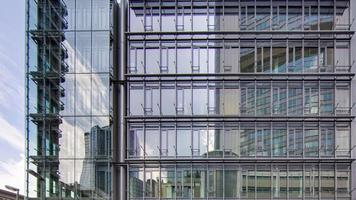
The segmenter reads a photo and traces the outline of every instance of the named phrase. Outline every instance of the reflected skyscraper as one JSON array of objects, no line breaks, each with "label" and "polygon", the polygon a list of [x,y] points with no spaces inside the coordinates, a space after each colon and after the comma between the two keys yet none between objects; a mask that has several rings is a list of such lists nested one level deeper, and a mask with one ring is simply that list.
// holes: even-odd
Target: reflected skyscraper
[{"label": "reflected skyscraper", "polygon": [[355,197],[352,179],[353,143],[353,76],[353,8],[356,4],[349,0],[229,0],[219,1],[123,0],[118,3],[112,0],[27,0],[27,135],[27,197],[37,199],[214,199],[351,199]]}]

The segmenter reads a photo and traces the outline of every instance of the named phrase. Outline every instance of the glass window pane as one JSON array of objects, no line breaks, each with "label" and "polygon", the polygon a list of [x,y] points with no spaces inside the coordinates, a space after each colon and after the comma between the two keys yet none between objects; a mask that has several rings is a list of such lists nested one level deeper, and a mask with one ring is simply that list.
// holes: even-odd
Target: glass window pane
[{"label": "glass window pane", "polygon": [[241,170],[242,175],[241,182],[241,197],[247,199],[254,199],[255,197],[255,191],[256,187],[255,182],[256,184],[255,177],[255,167],[253,166],[242,166],[242,172]]},{"label": "glass window pane", "polygon": [[286,28],[287,22],[286,24],[287,18],[286,7],[285,5],[282,5],[278,6],[273,6],[273,10],[272,25],[273,30],[285,30]]},{"label": "glass window pane", "polygon": [[336,7],[336,13],[335,11],[336,16],[335,23],[335,29],[338,30],[349,30],[350,28],[350,10],[348,2],[344,2]]},{"label": "glass window pane", "polygon": [[175,198],[176,194],[175,183],[175,171],[173,167],[163,167],[165,168],[161,168],[161,175],[160,188],[160,197],[165,198]]},{"label": "glass window pane", "polygon": [[190,167],[179,166],[181,167],[177,168],[176,177],[176,183],[177,193],[176,193],[178,198],[191,198],[192,194],[192,184],[191,186],[192,176]]},{"label": "glass window pane", "polygon": [[303,131],[302,124],[289,124],[288,137],[288,155],[291,157],[299,157],[303,155]]},{"label": "glass window pane", "polygon": [[146,167],[145,176],[145,197],[159,197],[159,182],[160,178],[159,176],[160,174],[159,169],[147,169]]},{"label": "glass window pane", "polygon": [[312,47],[312,45],[315,46],[313,45],[317,46],[317,44],[311,43],[306,43],[304,49],[304,71],[307,72],[317,72],[318,64],[318,48],[316,47]]},{"label": "glass window pane", "polygon": [[93,8],[92,17],[92,29],[95,30],[105,30],[109,29],[110,9],[110,1],[94,0],[92,0],[92,10]]},{"label": "glass window pane", "polygon": [[241,82],[241,114],[244,115],[254,115],[255,113],[255,86],[253,82]]},{"label": "glass window pane", "polygon": [[301,5],[302,5],[301,1],[296,1],[296,6],[292,5],[288,5],[288,30],[301,30],[302,24],[302,9]]},{"label": "glass window pane", "polygon": [[293,116],[302,115],[303,113],[303,94],[302,83],[296,82],[290,82],[288,86],[288,115]]},{"label": "glass window pane", "polygon": [[336,129],[335,138],[336,136],[335,146],[336,156],[341,157],[346,157],[350,156],[350,125],[346,123],[341,123],[336,125]]},{"label": "glass window pane", "polygon": [[318,7],[316,6],[305,6],[304,9],[304,30],[318,30]]},{"label": "glass window pane", "polygon": [[189,127],[177,127],[177,142],[177,149],[176,147],[177,152],[177,156],[180,157],[191,156],[192,152],[191,135],[191,131]]},{"label": "glass window pane", "polygon": [[286,54],[287,56],[286,47],[286,43],[284,42],[275,42],[273,43],[272,52],[272,69],[274,73],[285,73],[286,71]]},{"label": "glass window pane", "polygon": [[334,8],[332,7],[320,6],[320,30],[331,30],[333,29],[334,21],[333,22],[334,16]]},{"label": "glass window pane", "polygon": [[305,197],[308,198],[318,198],[319,194],[319,172],[318,168],[319,168],[317,165],[315,166],[306,165],[305,168]]},{"label": "glass window pane", "polygon": [[342,198],[343,197],[345,198],[350,197],[350,182],[351,176],[350,167],[346,165],[339,164],[338,166],[337,164],[336,178],[337,184],[336,188],[337,194],[336,194],[338,198]]},{"label": "glass window pane", "polygon": [[208,197],[223,197],[223,184],[224,176],[223,178],[224,172],[222,169],[212,167],[208,169]]},{"label": "glass window pane", "polygon": [[335,135],[334,131],[334,127],[332,123],[328,123],[330,124],[321,124],[320,127],[321,131],[320,134],[321,134],[320,138],[321,144],[320,155],[323,156],[334,156],[334,152],[335,148],[334,143],[335,142],[334,139]]},{"label": "glass window pane", "polygon": [[321,198],[323,199],[330,198],[334,198],[335,192],[335,174],[334,170],[335,170],[333,165],[327,166],[329,165],[322,165],[320,170],[321,184]]},{"label": "glass window pane", "polygon": [[91,33],[89,32],[77,32],[76,35],[76,62],[75,69],[77,73],[86,72],[91,72],[92,67],[91,48]]},{"label": "glass window pane", "polygon": [[206,87],[206,83],[198,83],[200,84],[193,88],[193,114],[196,115],[205,115],[207,114],[208,96],[208,92]]},{"label": "glass window pane", "polygon": [[143,170],[134,169],[136,170],[131,169],[129,173],[129,189],[128,194],[129,192],[129,197],[143,197],[143,190],[144,186],[143,185],[145,181],[144,178],[144,174]]},{"label": "glass window pane", "polygon": [[303,194],[303,170],[302,172],[303,167],[297,165],[295,166],[290,167],[288,174],[289,186],[288,190],[289,198],[302,198]]},{"label": "glass window pane", "polygon": [[304,140],[305,144],[304,145],[304,152],[306,157],[315,157],[319,155],[319,131],[317,126],[310,124],[312,125],[307,124],[309,125],[305,125],[304,136],[305,137]]},{"label": "glass window pane", "polygon": [[92,15],[91,8],[91,1],[85,0],[77,0],[76,3],[76,29],[79,30],[90,30],[91,28],[91,20],[92,18],[91,13]]},{"label": "glass window pane", "polygon": [[129,114],[132,115],[143,115],[144,98],[144,94],[143,85],[139,84],[132,84],[130,85],[129,94],[129,103],[130,101]]},{"label": "glass window pane", "polygon": [[273,156],[277,157],[280,156],[286,156],[287,150],[286,152],[287,146],[287,136],[285,124],[275,124],[273,128],[273,135],[272,142],[273,146],[272,148]]},{"label": "glass window pane", "polygon": [[224,197],[227,198],[235,198],[239,197],[239,188],[237,187],[239,179],[239,172],[238,170],[233,168],[234,167],[225,167],[224,172]]},{"label": "glass window pane", "polygon": [[93,32],[92,35],[93,39],[92,50],[92,64],[93,72],[109,72],[109,68],[111,68],[110,63],[110,49],[109,32]]},{"label": "glass window pane", "polygon": [[258,6],[257,5],[256,12],[256,30],[270,30],[270,22],[271,24],[270,17],[270,7]]},{"label": "glass window pane", "polygon": [[254,71],[255,58],[254,51],[255,49],[253,48],[241,47],[240,52],[240,71],[243,73],[253,73]]},{"label": "glass window pane", "polygon": [[254,127],[241,126],[240,129],[241,133],[240,144],[240,148],[241,156],[249,157],[251,156],[255,156],[255,150],[256,146],[255,141],[255,131]]},{"label": "glass window pane", "polygon": [[281,198],[279,199],[286,198],[287,198],[287,173],[286,166],[273,166],[272,169],[272,192],[272,197],[276,199]]},{"label": "glass window pane", "polygon": [[207,195],[207,172],[204,166],[193,166],[192,176],[193,190],[193,198],[205,198]]},{"label": "glass window pane", "polygon": [[271,154],[271,131],[269,127],[268,128],[269,124],[263,125],[265,124],[259,124],[256,131],[257,136],[256,141],[256,155],[259,156],[270,156]]},{"label": "glass window pane", "polygon": [[233,127],[226,127],[225,125],[224,136],[224,156],[227,157],[236,157],[240,156],[240,144],[239,140],[240,138],[238,128],[238,127],[231,126]]},{"label": "glass window pane", "polygon": [[271,112],[271,99],[270,95],[271,95],[270,83],[266,82],[261,82],[256,84],[256,105],[255,107],[256,111],[256,115],[269,115]]},{"label": "glass window pane", "polygon": [[159,157],[161,149],[160,144],[160,133],[158,127],[150,127],[145,129],[145,152],[147,157]]},{"label": "glass window pane", "polygon": [[256,175],[256,197],[259,198],[263,198],[270,197],[271,195],[271,173],[270,166],[257,166]]}]

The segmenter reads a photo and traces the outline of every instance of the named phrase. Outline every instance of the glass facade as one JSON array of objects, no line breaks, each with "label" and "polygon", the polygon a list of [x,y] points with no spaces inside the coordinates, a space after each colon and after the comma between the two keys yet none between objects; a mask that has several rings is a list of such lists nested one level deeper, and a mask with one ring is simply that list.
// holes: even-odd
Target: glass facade
[{"label": "glass facade", "polygon": [[110,78],[113,72],[113,43],[111,39],[113,32],[113,7],[117,4],[109,0],[27,0],[27,68],[26,72],[27,92],[27,166],[27,178],[26,197],[33,199],[112,199],[111,174],[112,152],[111,142],[112,130],[110,119],[112,115],[112,87],[110,83]]},{"label": "glass facade", "polygon": [[289,0],[255,1],[246,0],[234,1],[127,1],[126,40],[125,98],[126,103],[125,128],[127,176],[126,199],[351,199],[351,96],[351,58],[350,1]]},{"label": "glass facade", "polygon": [[26,196],[32,199],[212,199],[332,199],[351,200],[353,190],[351,178],[352,172],[352,98],[352,39],[351,1],[347,0],[238,0],[211,1],[161,0],[121,0],[119,4],[113,0],[27,0],[27,20],[26,121],[27,173]]}]

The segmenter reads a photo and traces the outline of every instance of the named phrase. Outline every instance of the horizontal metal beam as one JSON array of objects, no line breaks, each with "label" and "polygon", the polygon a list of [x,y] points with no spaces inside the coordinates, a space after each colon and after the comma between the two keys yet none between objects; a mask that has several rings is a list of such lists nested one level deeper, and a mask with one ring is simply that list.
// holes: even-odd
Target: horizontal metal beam
[{"label": "horizontal metal beam", "polygon": [[152,159],[148,158],[142,159],[126,159],[125,162],[119,163],[113,163],[113,165],[117,165],[122,166],[120,165],[141,164],[165,164],[186,163],[197,163],[210,164],[235,163],[243,164],[250,163],[261,163],[265,164],[280,163],[286,164],[291,163],[299,163],[297,164],[304,163],[345,163],[350,164],[356,159],[350,158],[265,158],[261,157],[259,158],[175,158],[167,159],[169,158],[157,159]]},{"label": "horizontal metal beam", "polygon": [[[262,30],[258,31],[157,31],[135,32],[126,32],[127,35],[140,35],[138,36],[147,35],[227,35],[231,34],[240,35],[249,35],[254,34],[258,35],[273,34],[271,35],[280,34],[286,35],[295,34],[300,34],[309,35],[322,34],[320,35],[329,34],[327,35],[334,34],[346,34],[353,35],[355,31],[347,30],[332,30],[310,31],[289,31],[285,30],[277,31],[279,30],[273,31],[269,31]],[[315,40],[315,36],[313,39]]]},{"label": "horizontal metal beam", "polygon": [[135,123],[158,122],[351,122],[355,116],[317,116],[311,117],[303,116],[287,117],[265,116],[126,116],[125,119],[131,123]]},{"label": "horizontal metal beam", "polygon": [[189,77],[187,78],[196,77],[228,77],[230,78],[235,77],[237,78],[242,77],[246,78],[265,77],[267,76],[283,78],[288,77],[301,77],[305,76],[320,77],[318,76],[334,78],[336,76],[353,76],[356,74],[354,73],[339,73],[335,72],[329,73],[305,73],[300,72],[302,73],[197,73],[165,74],[161,73],[147,74],[126,74],[125,76],[129,78],[132,77],[140,77],[138,78],[145,77],[153,78],[166,77]]}]

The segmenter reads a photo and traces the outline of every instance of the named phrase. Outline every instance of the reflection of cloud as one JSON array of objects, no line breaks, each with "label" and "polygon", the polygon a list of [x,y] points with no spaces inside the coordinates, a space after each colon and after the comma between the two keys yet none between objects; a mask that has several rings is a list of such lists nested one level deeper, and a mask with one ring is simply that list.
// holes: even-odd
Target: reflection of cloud
[{"label": "reflection of cloud", "polygon": [[[95,118],[95,121],[91,122],[91,118],[87,117],[87,118],[78,117],[77,120],[71,120],[64,117],[60,127],[62,136],[60,139],[61,148],[59,154],[59,158],[73,158],[75,150],[75,156],[77,159],[75,165],[75,169],[73,172],[74,163],[71,161],[62,161],[60,164],[59,169],[61,173],[61,181],[67,184],[71,184],[75,181],[79,181],[82,173],[83,165],[83,158],[85,158],[85,132],[89,132],[93,126],[97,125],[102,126],[107,126],[108,122],[107,118]],[[76,110],[82,112],[90,112],[93,106],[93,112],[99,112],[94,109],[102,105],[97,105],[94,103],[109,103],[109,92],[108,88],[109,84],[108,80],[109,76],[108,74],[101,75],[97,74],[81,74],[76,77],[75,90],[70,92],[69,90],[73,90],[70,85],[66,90],[66,98],[73,98],[67,94],[74,94],[77,100],[74,102],[69,100],[64,102],[71,103],[76,103]],[[68,52],[68,59],[66,60],[67,64],[73,68],[75,65],[76,71],[87,71],[92,67],[87,65],[90,62],[82,62],[75,54],[76,50],[71,43],[66,40],[63,43]],[[67,105],[66,108],[72,108],[72,105]],[[91,91],[95,93],[91,99]],[[101,98],[100,101],[95,101],[96,98]],[[68,112],[74,112],[72,110]]]},{"label": "reflection of cloud", "polygon": [[15,148],[21,151],[22,152],[24,152],[24,137],[18,129],[13,126],[1,116],[0,117],[0,139],[5,141]]},{"label": "reflection of cloud", "polygon": [[5,189],[4,185],[9,185],[20,189],[20,194],[24,194],[25,190],[24,189],[25,180],[24,182],[24,173],[25,157],[22,153],[20,156],[21,156],[20,160],[9,159],[9,160],[4,161],[0,161],[0,187]]}]

